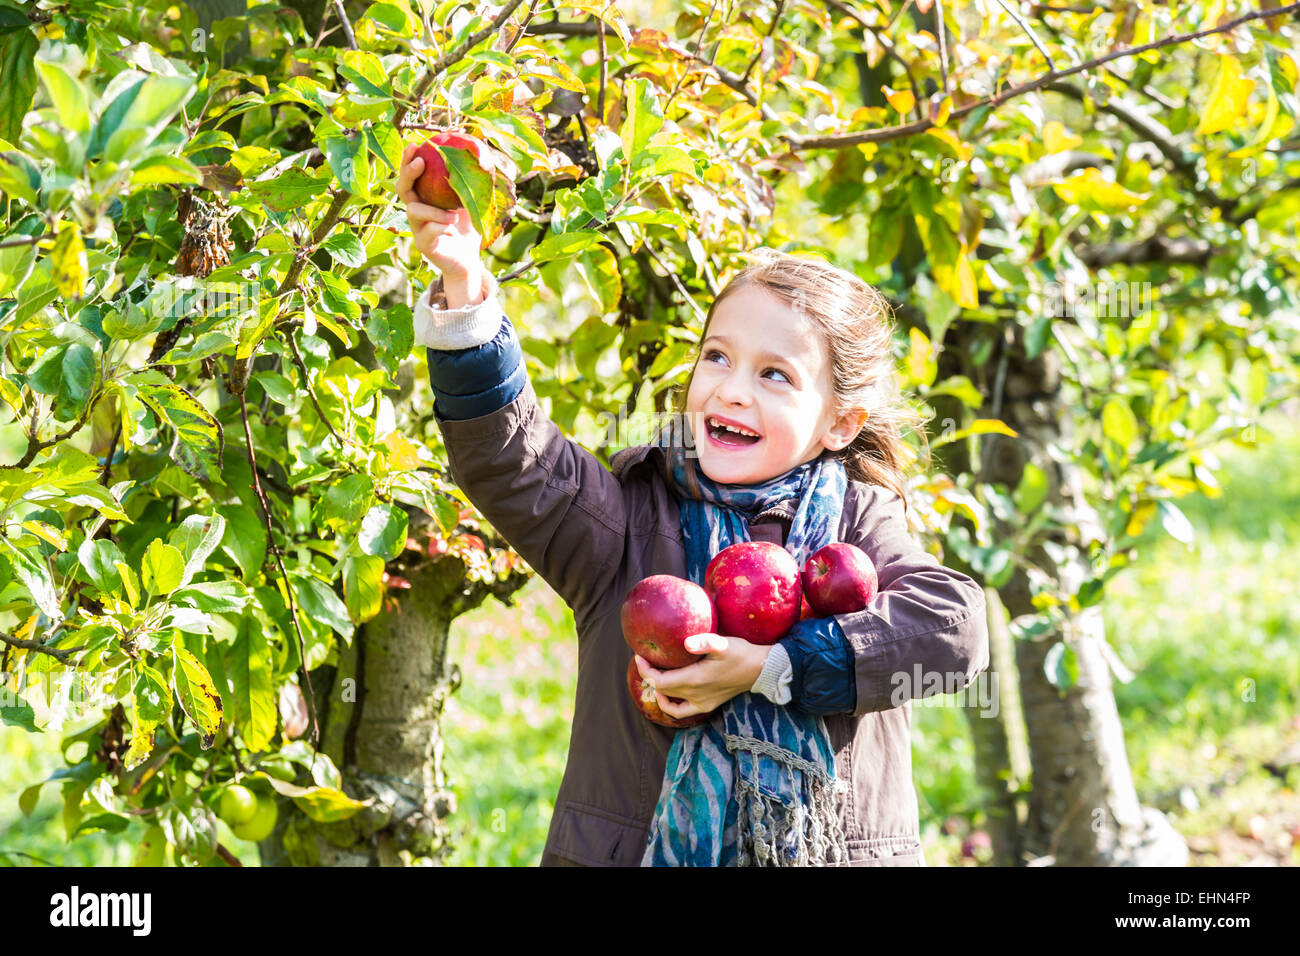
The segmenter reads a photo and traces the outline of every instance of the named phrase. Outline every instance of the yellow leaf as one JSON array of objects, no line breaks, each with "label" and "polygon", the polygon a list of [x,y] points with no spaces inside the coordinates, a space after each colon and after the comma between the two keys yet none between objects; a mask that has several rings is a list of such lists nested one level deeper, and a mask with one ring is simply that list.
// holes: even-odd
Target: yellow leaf
[{"label": "yellow leaf", "polygon": [[1061,183],[1053,184],[1053,189],[1062,200],[1075,204],[1088,211],[1107,213],[1115,213],[1132,209],[1146,200],[1150,194],[1133,193],[1116,183],[1106,180],[1098,169],[1090,167],[1071,176]]},{"label": "yellow leaf", "polygon": [[882,91],[890,105],[900,114],[905,114],[911,111],[915,105],[915,95],[909,90],[895,90],[887,86],[882,86]]},{"label": "yellow leaf", "polygon": [[913,384],[926,385],[932,383],[937,373],[937,363],[934,356],[932,344],[927,336],[916,327],[909,329],[910,347],[907,358],[909,378]]},{"label": "yellow leaf", "polygon": [[931,99],[929,111],[929,117],[935,126],[941,127],[946,124],[952,109],[952,96],[945,96],[939,97],[936,93],[936,97]]},{"label": "yellow leaf", "polygon": [[1044,130],[1044,144],[1046,153],[1050,154],[1076,148],[1082,144],[1083,139],[1067,129],[1061,122],[1054,120],[1047,123]]},{"label": "yellow leaf", "polygon": [[1245,113],[1249,96],[1254,87],[1254,80],[1244,77],[1240,62],[1230,54],[1222,54],[1219,58],[1219,69],[1209,98],[1196,131],[1198,135],[1207,135],[1227,129]]},{"label": "yellow leaf", "polygon": [[971,148],[962,143],[958,136],[949,128],[932,128],[925,130],[926,134],[940,140],[962,161],[970,160],[973,152]]},{"label": "yellow leaf", "polygon": [[388,458],[389,472],[397,472],[412,471],[418,468],[421,463],[418,446],[403,435],[397,432],[391,432],[382,439],[382,443],[387,449],[389,453]]},{"label": "yellow leaf", "polygon": [[979,305],[977,280],[965,246],[956,264],[954,272],[954,298],[961,307],[969,309],[976,309]]},{"label": "yellow leaf", "polygon": [[83,293],[88,277],[88,269],[86,253],[79,226],[75,222],[65,221],[59,223],[59,231],[51,253],[51,263],[58,293],[66,298],[79,298]]}]

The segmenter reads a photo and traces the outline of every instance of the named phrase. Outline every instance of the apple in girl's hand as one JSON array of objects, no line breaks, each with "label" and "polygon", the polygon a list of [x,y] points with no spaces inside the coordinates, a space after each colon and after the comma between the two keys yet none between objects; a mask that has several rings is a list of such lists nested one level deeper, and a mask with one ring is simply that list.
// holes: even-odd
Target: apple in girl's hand
[{"label": "apple in girl's hand", "polygon": [[809,557],[802,572],[803,593],[815,614],[820,617],[858,612],[866,608],[875,595],[878,583],[876,570],[870,558],[859,548],[847,542],[835,542],[820,549]]},{"label": "apple in girl's hand", "polygon": [[773,543],[749,541],[735,544],[719,552],[706,567],[704,589],[717,607],[718,633],[741,638],[757,645],[771,645],[783,638],[799,618],[801,610],[801,587],[799,567],[793,557],[782,547]]},{"label": "apple in girl's hand", "polygon": [[418,148],[414,155],[424,159],[424,169],[414,185],[415,192],[422,202],[444,209],[454,209],[463,206],[461,199],[450,184],[447,166],[436,146],[466,149],[485,170],[490,171],[492,167],[492,160],[481,140],[456,130],[447,130],[436,134]]},{"label": "apple in girl's hand", "polygon": [[697,633],[716,633],[716,618],[712,602],[704,590],[689,580],[665,574],[648,576],[630,590],[621,608],[621,623],[625,640],[634,651],[658,669],[671,669],[685,666],[701,659],[703,655],[693,654],[685,649],[684,640]]},{"label": "apple in girl's hand", "polygon": [[[684,718],[676,718],[666,714],[660,709],[655,689],[641,677],[634,657],[629,662],[627,677],[628,689],[637,708],[646,718],[659,725],[672,728],[683,728],[695,726],[708,721],[716,711],[706,714],[699,714]],[[674,703],[680,703],[681,699],[669,697],[665,698]]]}]

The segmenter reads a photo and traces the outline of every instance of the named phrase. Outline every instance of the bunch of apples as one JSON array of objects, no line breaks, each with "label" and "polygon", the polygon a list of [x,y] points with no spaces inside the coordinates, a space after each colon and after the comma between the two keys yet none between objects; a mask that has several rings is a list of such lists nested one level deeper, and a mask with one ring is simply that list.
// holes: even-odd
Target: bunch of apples
[{"label": "bunch of apples", "polygon": [[[685,640],[693,634],[712,633],[735,637],[760,645],[775,645],[801,619],[851,613],[865,609],[876,594],[878,578],[872,561],[860,548],[845,542],[830,543],[810,556],[802,569],[784,547],[768,542],[740,542],[719,552],[707,566],[703,588],[686,579],[664,574],[648,576],[631,589],[621,608],[621,627],[629,647],[659,670],[684,667],[702,658],[686,649]],[[634,658],[629,660],[627,679],[628,689],[639,711],[655,724],[675,728],[691,727],[709,720],[716,712],[677,719],[661,711],[655,690],[641,678]]]}]

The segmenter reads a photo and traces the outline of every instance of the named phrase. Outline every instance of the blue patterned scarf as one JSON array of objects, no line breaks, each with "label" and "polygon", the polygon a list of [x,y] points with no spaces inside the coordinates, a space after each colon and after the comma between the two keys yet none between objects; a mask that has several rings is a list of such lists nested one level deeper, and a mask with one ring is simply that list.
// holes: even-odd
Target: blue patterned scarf
[{"label": "blue patterned scarf", "polygon": [[[670,751],[642,866],[778,866],[823,865],[848,858],[833,796],[844,786],[836,780],[834,754],[822,717],[773,703],[762,695],[745,692],[727,702],[710,722],[678,731]],[[818,548],[837,540],[847,479],[842,462],[827,456],[807,462],[778,477],[757,485],[719,485],[706,477],[670,427],[655,440],[667,452],[667,480],[679,499],[689,578],[702,586],[708,561],[725,547],[750,539],[747,519],[781,502],[793,499],[799,502],[785,545],[800,567]]]}]

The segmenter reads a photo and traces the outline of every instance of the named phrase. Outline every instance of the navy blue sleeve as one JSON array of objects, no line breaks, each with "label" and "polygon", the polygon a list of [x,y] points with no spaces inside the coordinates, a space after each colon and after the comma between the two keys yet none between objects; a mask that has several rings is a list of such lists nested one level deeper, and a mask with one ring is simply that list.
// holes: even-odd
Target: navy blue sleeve
[{"label": "navy blue sleeve", "polygon": [[492,340],[479,346],[457,350],[427,349],[429,377],[434,392],[436,414],[446,420],[465,420],[489,414],[509,404],[518,396],[527,380],[527,373],[520,346],[509,318],[503,314],[501,329]]},{"label": "navy blue sleeve", "polygon": [[799,620],[780,643],[789,657],[792,666],[791,705],[813,714],[824,715],[852,712],[856,701],[856,680],[854,656],[850,643],[834,617]]}]

